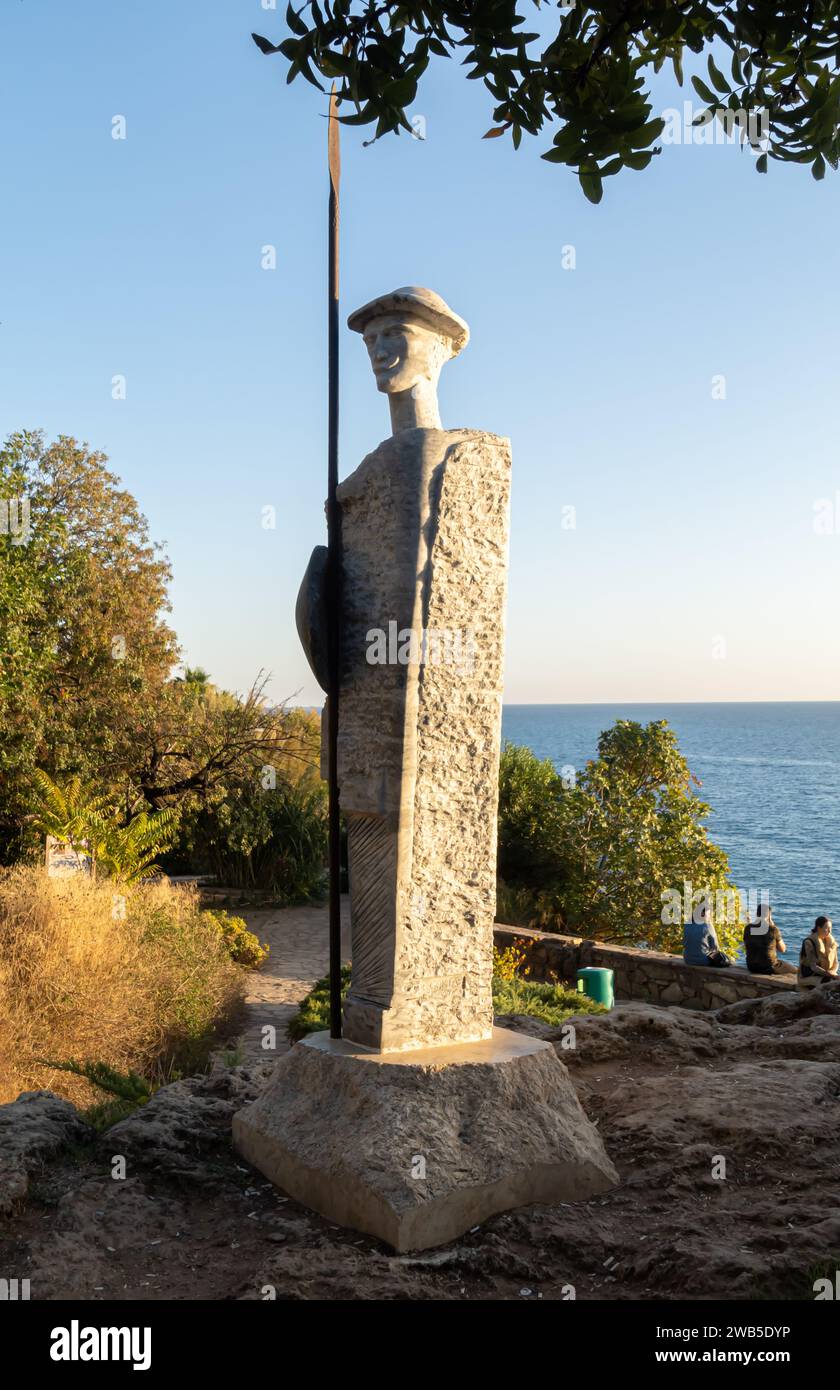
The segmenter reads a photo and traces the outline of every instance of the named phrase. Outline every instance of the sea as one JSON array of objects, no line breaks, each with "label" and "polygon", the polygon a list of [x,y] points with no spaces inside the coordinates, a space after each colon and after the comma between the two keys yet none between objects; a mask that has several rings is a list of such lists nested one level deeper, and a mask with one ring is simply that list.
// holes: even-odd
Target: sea
[{"label": "sea", "polygon": [[597,754],[598,735],[622,718],[644,723],[664,718],[675,731],[682,754],[701,785],[695,790],[712,809],[707,822],[711,838],[728,853],[732,880],[745,894],[766,891],[794,964],[799,944],[821,913],[840,923],[840,702],[506,705],[503,711],[503,739],[527,746],[560,769],[568,765],[579,770]]}]

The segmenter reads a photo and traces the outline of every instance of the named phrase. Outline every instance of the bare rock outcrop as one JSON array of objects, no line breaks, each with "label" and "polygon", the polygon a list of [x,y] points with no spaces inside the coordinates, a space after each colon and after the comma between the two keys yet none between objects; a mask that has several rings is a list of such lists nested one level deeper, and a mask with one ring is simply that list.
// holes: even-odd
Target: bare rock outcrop
[{"label": "bare rock outcrop", "polygon": [[606,1014],[582,1015],[571,1020],[575,1030],[575,1048],[562,1051],[563,1060],[570,1066],[624,1059],[660,1061],[667,1057],[670,1064],[716,1057],[727,1033],[714,1013],[641,1003],[625,1003]]},{"label": "bare rock outcrop", "polygon": [[49,1091],[23,1092],[14,1102],[0,1106],[0,1212],[7,1212],[26,1195],[31,1175],[42,1168],[46,1160],[71,1145],[88,1143],[93,1137],[94,1131],[82,1119],[72,1104]]},{"label": "bare rock outcrop", "polygon": [[[561,1051],[562,1059],[571,1067],[621,1060],[667,1065],[747,1059],[764,1060],[787,1059],[840,1062],[840,990],[829,987],[802,993],[788,993],[735,1003],[710,1012],[632,1002],[619,1004],[609,1014],[583,1015],[573,1020],[576,1048]],[[541,1033],[559,1045],[561,1029]]]},{"label": "bare rock outcrop", "polygon": [[273,1067],[273,1062],[248,1067],[218,1068],[205,1075],[193,1076],[163,1087],[154,1094],[148,1103],[106,1131],[99,1145],[110,1154],[122,1154],[135,1165],[154,1169],[157,1174],[178,1181],[211,1185],[217,1178],[216,1154],[229,1148],[232,1115],[259,1095]]},{"label": "bare rock outcrop", "polygon": [[717,1018],[725,1025],[749,1025],[760,1027],[784,1026],[802,1019],[812,1019],[816,1017],[840,1018],[840,982],[826,984],[810,990],[774,994],[753,999],[746,999],[726,1006],[717,1011]]},{"label": "bare rock outcrop", "polygon": [[645,1077],[629,1085],[623,1097],[622,1114],[614,1120],[617,1131],[633,1134],[637,1145],[676,1151],[701,1144],[711,1153],[725,1149],[734,1156],[763,1152],[788,1153],[792,1144],[803,1142],[815,1150],[822,1143],[833,1142],[840,1094],[840,1063],[784,1059],[775,1061],[741,1061],[721,1070],[685,1066],[680,1072],[680,1098],[657,1077]]}]

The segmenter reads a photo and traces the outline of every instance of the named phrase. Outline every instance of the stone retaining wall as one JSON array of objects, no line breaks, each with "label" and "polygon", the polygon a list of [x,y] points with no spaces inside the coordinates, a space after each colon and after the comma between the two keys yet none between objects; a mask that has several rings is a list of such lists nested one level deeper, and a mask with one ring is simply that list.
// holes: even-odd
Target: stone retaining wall
[{"label": "stone retaining wall", "polygon": [[617,1000],[635,1000],[707,1010],[740,1000],[796,988],[794,976],[755,976],[742,967],[715,968],[687,966],[680,957],[660,952],[610,945],[598,941],[498,924],[494,930],[495,945],[502,950],[513,943],[525,949],[531,979],[541,981],[554,975],[561,980],[575,982],[577,970],[585,966],[601,966],[614,970],[614,987]]}]

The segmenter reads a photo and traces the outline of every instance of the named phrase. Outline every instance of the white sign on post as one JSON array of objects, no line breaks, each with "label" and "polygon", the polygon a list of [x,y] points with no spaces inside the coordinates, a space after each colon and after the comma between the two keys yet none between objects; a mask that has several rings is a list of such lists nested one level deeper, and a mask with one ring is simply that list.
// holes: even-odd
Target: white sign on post
[{"label": "white sign on post", "polygon": [[85,843],[75,847],[69,842],[60,840],[52,836],[47,836],[46,847],[46,866],[48,876],[52,878],[68,878],[78,874],[92,875],[92,860]]}]

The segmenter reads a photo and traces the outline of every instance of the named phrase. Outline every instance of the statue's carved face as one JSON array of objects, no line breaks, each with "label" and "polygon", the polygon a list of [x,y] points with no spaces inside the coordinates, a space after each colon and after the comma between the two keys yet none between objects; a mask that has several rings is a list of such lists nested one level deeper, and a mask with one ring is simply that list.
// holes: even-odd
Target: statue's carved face
[{"label": "statue's carved face", "polygon": [[423,381],[436,383],[444,363],[451,355],[451,346],[448,340],[415,318],[395,313],[373,319],[366,327],[363,335],[379,391],[391,394],[410,390]]}]

